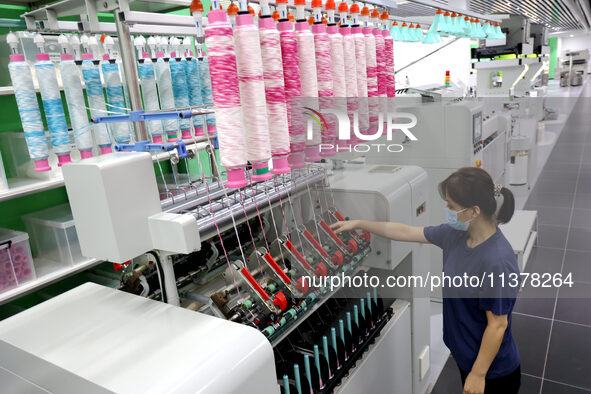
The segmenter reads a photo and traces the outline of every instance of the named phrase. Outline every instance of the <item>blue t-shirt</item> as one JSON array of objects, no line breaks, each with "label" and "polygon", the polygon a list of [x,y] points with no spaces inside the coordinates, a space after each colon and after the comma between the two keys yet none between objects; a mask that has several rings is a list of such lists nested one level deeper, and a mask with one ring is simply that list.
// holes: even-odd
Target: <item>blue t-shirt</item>
[{"label": "blue t-shirt", "polygon": [[[510,244],[498,228],[495,234],[482,243],[473,248],[467,247],[468,232],[455,230],[447,224],[442,225],[425,227],[424,234],[427,240],[443,250],[443,273],[450,277],[467,275],[482,278],[485,273],[486,278],[480,287],[459,289],[443,287],[443,336],[444,342],[461,369],[466,372],[470,372],[479,352],[483,335],[488,322],[486,315],[487,309],[496,315],[508,315],[508,324],[500,348],[485,377],[489,379],[506,376],[515,370],[520,364],[519,354],[511,332],[511,315],[518,292],[518,286],[509,287],[509,277],[520,276],[516,257]],[[500,285],[500,277],[505,274],[505,288]],[[490,273],[494,281],[491,286]]]}]

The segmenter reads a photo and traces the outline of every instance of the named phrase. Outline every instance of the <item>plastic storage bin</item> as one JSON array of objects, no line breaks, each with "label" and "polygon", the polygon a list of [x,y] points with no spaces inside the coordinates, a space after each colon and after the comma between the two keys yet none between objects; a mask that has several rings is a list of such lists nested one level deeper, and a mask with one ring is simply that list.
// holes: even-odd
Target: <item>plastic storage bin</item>
[{"label": "plastic storage bin", "polygon": [[0,229],[0,293],[30,281],[36,279],[35,271],[29,243],[29,237],[27,233],[4,229]]},{"label": "plastic storage bin", "polygon": [[27,177],[27,168],[33,166],[30,160],[25,138],[23,132],[2,132],[0,135],[0,153],[2,153],[5,161],[5,169],[9,178],[20,177]]},{"label": "plastic storage bin", "polygon": [[31,244],[33,251],[33,255],[37,258],[49,260],[57,263],[61,265],[74,265],[86,260],[82,255],[76,230],[73,218],[69,204],[65,204],[23,216],[23,220],[31,239]]},{"label": "plastic storage bin", "polygon": [[6,176],[1,152],[0,153],[0,191],[8,189],[8,185]]}]

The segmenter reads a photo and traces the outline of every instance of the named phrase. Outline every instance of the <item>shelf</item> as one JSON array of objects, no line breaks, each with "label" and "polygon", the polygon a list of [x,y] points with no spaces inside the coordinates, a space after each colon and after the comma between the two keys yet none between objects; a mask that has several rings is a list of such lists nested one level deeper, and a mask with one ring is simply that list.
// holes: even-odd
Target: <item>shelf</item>
[{"label": "shelf", "polygon": [[64,182],[63,178],[60,174],[59,177],[46,180],[23,178],[8,178],[9,189],[5,190],[0,190],[0,202],[27,195],[64,186]]},{"label": "shelf", "polygon": [[[7,178],[9,188],[6,190],[0,190],[0,202],[40,192],[53,189],[64,186],[64,180],[61,171],[55,170],[51,179],[19,178]],[[186,144],[186,150],[200,151],[204,149],[207,144],[207,137],[203,136],[195,138],[196,143],[192,142]],[[156,152],[152,153],[152,158],[155,162],[159,160],[167,159],[177,152],[176,149],[169,152]]]},{"label": "shelf", "polygon": [[482,61],[473,59],[472,64],[472,69],[489,69],[507,67],[512,67],[521,65],[530,64],[540,63],[544,61],[546,56],[540,56],[533,58],[518,58],[508,59],[488,60]]},{"label": "shelf", "polygon": [[0,293],[0,305],[25,295],[41,288],[69,276],[92,267],[103,261],[96,259],[90,259],[72,266],[67,267],[59,266],[53,262],[41,260],[42,261],[35,261],[35,264],[37,279],[5,292]]}]

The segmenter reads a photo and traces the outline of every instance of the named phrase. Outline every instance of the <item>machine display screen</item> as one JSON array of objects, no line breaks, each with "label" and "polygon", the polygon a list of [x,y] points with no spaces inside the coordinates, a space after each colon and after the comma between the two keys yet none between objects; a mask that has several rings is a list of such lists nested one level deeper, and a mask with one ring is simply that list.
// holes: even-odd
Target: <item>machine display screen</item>
[{"label": "machine display screen", "polygon": [[480,111],[479,113],[473,115],[473,142],[474,144],[478,143],[481,139],[482,135],[482,114]]}]

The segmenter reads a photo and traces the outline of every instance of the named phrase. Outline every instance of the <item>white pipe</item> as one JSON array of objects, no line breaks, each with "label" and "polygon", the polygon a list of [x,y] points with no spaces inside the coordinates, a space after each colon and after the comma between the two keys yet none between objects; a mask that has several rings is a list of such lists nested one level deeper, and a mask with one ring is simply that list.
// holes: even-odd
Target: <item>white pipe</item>
[{"label": "white pipe", "polygon": [[163,285],[166,291],[167,303],[176,306],[180,306],[180,300],[178,290],[176,286],[176,279],[172,262],[170,257],[174,254],[164,251],[160,251],[160,256],[162,269],[164,277],[164,281]]}]

